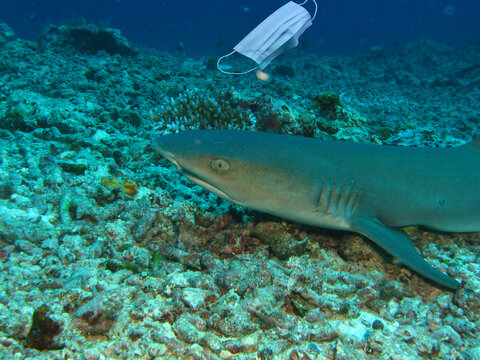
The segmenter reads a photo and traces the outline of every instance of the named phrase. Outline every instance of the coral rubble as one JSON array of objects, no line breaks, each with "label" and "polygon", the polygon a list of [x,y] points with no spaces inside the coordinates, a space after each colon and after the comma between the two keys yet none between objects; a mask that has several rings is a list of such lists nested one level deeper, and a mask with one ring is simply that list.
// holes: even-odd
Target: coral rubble
[{"label": "coral rubble", "polygon": [[438,288],[398,265],[360,236],[299,225],[233,205],[193,185],[153,149],[152,136],[192,128],[239,128],[354,141],[423,146],[445,146],[467,142],[480,119],[478,53],[473,49],[454,50],[427,40],[406,46],[396,53],[375,49],[355,57],[283,56],[267,84],[250,77],[228,77],[212,70],[209,58],[188,58],[134,47],[116,31],[87,27],[49,27],[36,43],[15,38],[8,26],[1,24],[0,35],[0,359],[154,359],[475,359],[480,355],[478,332],[480,322],[478,234],[440,234],[413,227],[405,229],[430,263],[464,282],[455,295]]}]

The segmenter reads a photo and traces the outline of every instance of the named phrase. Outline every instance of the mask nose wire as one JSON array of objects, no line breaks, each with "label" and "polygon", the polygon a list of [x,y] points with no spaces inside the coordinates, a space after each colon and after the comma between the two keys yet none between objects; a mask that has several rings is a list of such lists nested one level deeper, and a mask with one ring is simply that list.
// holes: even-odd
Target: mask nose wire
[{"label": "mask nose wire", "polygon": [[[312,0],[315,6],[314,14],[313,15],[311,19],[312,22],[315,18],[317,14],[318,6],[316,1],[314,0]],[[308,0],[305,0],[305,1],[299,4],[297,4],[301,6],[308,2]]]},{"label": "mask nose wire", "polygon": [[231,53],[221,56],[217,61],[217,69],[223,73],[231,75],[241,75],[249,73],[257,69],[259,69],[259,66],[253,68],[249,70],[242,72],[232,72],[224,70],[220,67],[220,62],[225,58],[230,56],[236,52],[234,49]]}]

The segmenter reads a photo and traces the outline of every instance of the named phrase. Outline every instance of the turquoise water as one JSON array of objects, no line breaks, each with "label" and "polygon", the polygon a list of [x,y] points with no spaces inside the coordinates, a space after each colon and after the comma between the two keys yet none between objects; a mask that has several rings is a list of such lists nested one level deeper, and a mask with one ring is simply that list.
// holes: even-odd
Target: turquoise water
[{"label": "turquoise water", "polygon": [[[428,264],[462,283],[456,293],[431,282],[397,262],[362,235],[307,226],[258,212],[224,200],[185,177],[169,155],[156,152],[152,138],[191,129],[238,129],[276,133],[387,146],[453,147],[468,143],[480,133],[480,44],[478,40],[478,2],[382,2],[322,2],[315,23],[305,32],[298,47],[280,54],[263,72],[234,76],[218,72],[216,60],[283,2],[157,1],[124,1],[28,2],[7,0],[0,3],[0,359],[440,359],[451,360],[480,358],[478,329],[480,325],[479,233],[442,233],[415,226],[397,229],[407,234]],[[225,61],[231,69],[253,66],[250,59],[237,55]],[[313,183],[311,191],[317,207],[320,203],[320,186]],[[206,167],[224,164],[225,159],[212,158]],[[398,204],[388,198],[386,206],[393,208]],[[475,176],[476,169],[464,169]]]}]

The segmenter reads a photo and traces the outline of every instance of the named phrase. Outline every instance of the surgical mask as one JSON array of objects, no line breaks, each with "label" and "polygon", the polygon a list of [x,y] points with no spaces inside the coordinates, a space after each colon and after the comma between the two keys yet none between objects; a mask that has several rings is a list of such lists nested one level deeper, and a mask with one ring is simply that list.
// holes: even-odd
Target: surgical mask
[{"label": "surgical mask", "polygon": [[[255,28],[243,39],[234,47],[234,51],[219,58],[217,62],[217,67],[222,73],[239,75],[248,73],[257,69],[263,70],[271,61],[287,49],[296,47],[298,44],[298,39],[309,26],[311,26],[317,12],[317,4],[315,0],[312,0],[316,8],[312,18],[308,11],[302,6],[309,0],[305,0],[301,5],[291,1],[275,11]],[[232,72],[221,69],[220,62],[225,58],[230,56],[236,52],[250,58],[258,64],[258,66],[243,72]]]}]

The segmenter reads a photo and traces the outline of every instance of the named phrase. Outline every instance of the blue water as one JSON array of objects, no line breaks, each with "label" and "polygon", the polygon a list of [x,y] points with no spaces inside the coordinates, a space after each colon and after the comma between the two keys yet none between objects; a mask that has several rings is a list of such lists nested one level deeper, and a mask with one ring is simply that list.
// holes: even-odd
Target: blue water
[{"label": "blue water", "polygon": [[[0,21],[9,24],[20,38],[35,39],[46,24],[57,24],[87,22],[121,29],[123,34],[135,44],[164,50],[175,51],[181,41],[187,55],[219,55],[232,47],[255,26],[277,8],[284,4],[284,0],[179,0],[74,0],[1,0],[0,5]],[[382,46],[390,48],[427,37],[452,46],[460,46],[466,43],[480,41],[480,0],[320,0],[317,18],[314,24],[301,38],[306,49],[324,54],[350,54],[360,52],[371,46]],[[306,4],[307,9],[313,9],[312,4]]]}]

